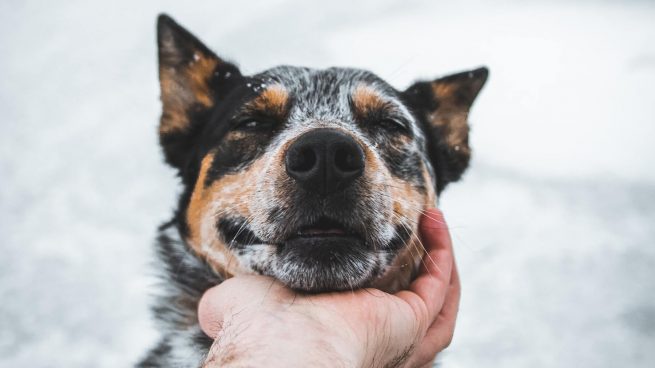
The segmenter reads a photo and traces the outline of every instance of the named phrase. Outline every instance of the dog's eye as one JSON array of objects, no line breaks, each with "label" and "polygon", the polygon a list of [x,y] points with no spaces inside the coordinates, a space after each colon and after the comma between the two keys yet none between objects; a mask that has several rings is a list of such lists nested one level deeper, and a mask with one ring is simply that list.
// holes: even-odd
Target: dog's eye
[{"label": "dog's eye", "polygon": [[273,122],[262,120],[252,119],[248,119],[238,123],[235,127],[236,130],[251,131],[258,131],[269,130],[273,128],[274,124]]},{"label": "dog's eye", "polygon": [[408,126],[404,123],[395,119],[383,119],[378,123],[384,128],[393,131],[404,132],[408,132],[409,130]]}]

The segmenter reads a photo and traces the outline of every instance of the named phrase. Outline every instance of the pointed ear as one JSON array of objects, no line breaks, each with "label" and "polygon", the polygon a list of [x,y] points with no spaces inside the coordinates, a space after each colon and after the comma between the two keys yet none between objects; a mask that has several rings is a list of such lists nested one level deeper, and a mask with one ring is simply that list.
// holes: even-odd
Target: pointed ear
[{"label": "pointed ear", "polygon": [[185,165],[193,139],[207,120],[208,114],[220,96],[240,74],[235,66],[220,59],[194,36],[168,16],[163,14],[158,17],[157,34],[159,65],[159,76],[163,109],[159,127],[160,139],[167,162],[180,169]]},{"label": "pointed ear", "polygon": [[415,83],[404,92],[405,98],[424,123],[427,135],[429,155],[437,175],[437,192],[441,192],[448,183],[459,180],[469,163],[471,151],[468,138],[469,131],[468,116],[469,111],[475,99],[487,80],[489,70],[485,67],[451,75],[431,81]]}]

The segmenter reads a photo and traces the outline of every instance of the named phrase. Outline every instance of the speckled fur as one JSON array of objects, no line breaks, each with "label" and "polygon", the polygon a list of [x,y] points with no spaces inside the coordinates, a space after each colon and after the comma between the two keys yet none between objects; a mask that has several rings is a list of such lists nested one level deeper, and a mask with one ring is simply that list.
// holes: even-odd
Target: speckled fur
[{"label": "speckled fur", "polygon": [[[294,288],[306,291],[339,290],[371,286],[391,292],[407,287],[424,253],[417,233],[420,214],[424,208],[436,205],[438,194],[449,181],[443,178],[458,178],[467,166],[470,153],[466,115],[486,76],[485,68],[458,77],[418,83],[402,93],[368,71],[346,68],[312,69],[303,67],[279,66],[252,76],[243,76],[235,66],[221,59],[168,17],[161,16],[158,25],[163,110],[160,128],[160,138],[167,161],[179,171],[184,188],[174,219],[161,227],[158,242],[158,257],[163,266],[161,292],[153,309],[163,332],[162,340],[138,366],[143,367],[199,367],[212,342],[199,329],[196,311],[198,301],[205,290],[234,275],[252,273],[272,276]],[[285,172],[284,159],[288,147],[303,134],[318,128],[334,129],[352,138],[364,151],[365,167],[363,175],[343,193],[329,198],[310,196],[303,192]],[[332,263],[309,264],[296,256],[281,256],[277,248],[298,231],[299,226],[325,215],[337,218],[345,226],[361,235],[366,247],[336,256]],[[244,128],[256,120],[272,121],[268,130]],[[457,119],[442,119],[441,111],[458,115]]]}]

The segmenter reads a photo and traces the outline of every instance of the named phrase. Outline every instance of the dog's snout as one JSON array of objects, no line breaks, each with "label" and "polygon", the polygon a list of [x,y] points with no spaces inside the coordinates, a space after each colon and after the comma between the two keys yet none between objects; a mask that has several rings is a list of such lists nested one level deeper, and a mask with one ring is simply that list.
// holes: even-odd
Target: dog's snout
[{"label": "dog's snout", "polygon": [[285,158],[286,172],[301,186],[308,191],[325,195],[345,189],[363,174],[365,166],[364,153],[359,144],[349,135],[334,129],[322,128],[313,130],[300,136],[287,150]]}]

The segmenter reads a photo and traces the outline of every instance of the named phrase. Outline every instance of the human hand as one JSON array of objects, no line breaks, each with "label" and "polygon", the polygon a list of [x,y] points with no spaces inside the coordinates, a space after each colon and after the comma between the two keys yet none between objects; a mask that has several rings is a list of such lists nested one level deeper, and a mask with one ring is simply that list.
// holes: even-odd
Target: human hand
[{"label": "human hand", "polygon": [[204,367],[259,366],[282,367],[296,366],[397,367],[420,367],[430,364],[437,354],[449,345],[453,336],[460,295],[460,284],[453,256],[451,239],[443,215],[439,210],[433,209],[426,212],[421,219],[420,230],[423,244],[427,247],[420,273],[407,290],[389,294],[376,289],[363,289],[352,292],[339,292],[319,294],[302,294],[294,292],[272,278],[261,276],[240,276],[229,279],[206,292],[199,304],[199,321],[204,332],[215,340]]}]

